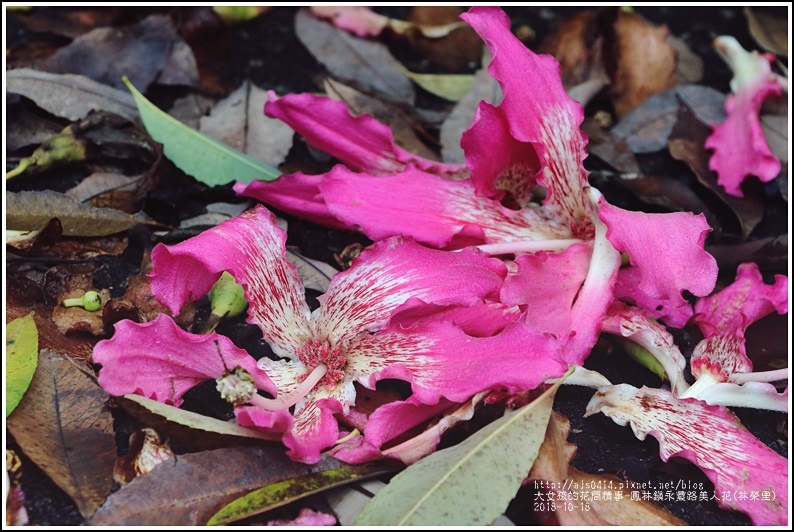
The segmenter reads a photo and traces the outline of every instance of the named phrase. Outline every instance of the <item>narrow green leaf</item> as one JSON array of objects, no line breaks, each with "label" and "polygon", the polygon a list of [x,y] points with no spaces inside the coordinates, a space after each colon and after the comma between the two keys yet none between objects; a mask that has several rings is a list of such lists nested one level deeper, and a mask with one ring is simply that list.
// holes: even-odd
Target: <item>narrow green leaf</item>
[{"label": "narrow green leaf", "polygon": [[151,103],[124,76],[123,81],[132,94],[147,132],[156,141],[162,144],[166,157],[187,174],[210,187],[239,181],[247,184],[256,180],[272,181],[281,175],[278,169],[245,154],[225,144],[181,123]]},{"label": "narrow green leaf", "polygon": [[394,477],[363,509],[354,522],[355,526],[488,526],[503,513],[527,476],[543,442],[553,403],[554,394],[561,383],[570,372],[530,404],[493,422],[458,445],[433,453],[412,465]]},{"label": "narrow green leaf", "polygon": [[[282,435],[263,429],[243,426],[202,415],[169,405],[144,397],[132,394],[128,394],[118,399],[123,408],[139,419],[144,419],[149,426],[153,426],[156,430],[161,428],[164,422],[171,422],[188,428],[229,436],[259,439],[278,442]],[[148,414],[153,414],[162,419],[158,419]]]},{"label": "narrow green leaf", "polygon": [[6,339],[6,398],[5,417],[9,416],[19,403],[30,385],[38,363],[38,331],[33,317],[35,312],[30,312],[27,316],[18,318],[7,324]]},{"label": "narrow green leaf", "polygon": [[235,500],[222,508],[210,518],[207,525],[222,525],[273,509],[310,495],[385,472],[385,468],[372,466],[356,466],[318,472],[299,477],[289,479],[263,487]]},{"label": "narrow green leaf", "polygon": [[421,87],[427,91],[441,98],[451,101],[456,102],[460,100],[472,90],[474,82],[474,76],[469,74],[430,74],[416,73],[406,70],[406,74]]}]

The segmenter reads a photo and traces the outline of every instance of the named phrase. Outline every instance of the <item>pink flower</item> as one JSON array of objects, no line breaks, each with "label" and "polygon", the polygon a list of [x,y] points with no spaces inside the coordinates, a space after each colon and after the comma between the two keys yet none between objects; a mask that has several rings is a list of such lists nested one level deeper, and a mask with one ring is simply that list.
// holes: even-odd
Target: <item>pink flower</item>
[{"label": "pink flower", "polygon": [[[548,252],[561,253],[573,244],[583,244],[564,259],[540,259],[571,264],[571,272],[565,273],[571,294],[581,293],[574,308],[561,306],[554,312],[568,316],[544,331],[577,341],[567,349],[569,363],[580,363],[597,337],[599,321],[615,296],[644,308],[658,318],[680,328],[693,313],[682,294],[685,289],[695,295],[706,295],[713,289],[717,273],[716,261],[702,249],[709,228],[703,215],[634,213],[611,205],[589,186],[582,162],[586,156],[586,139],[579,127],[583,119],[583,108],[566,94],[560,79],[560,65],[550,56],[532,54],[511,32],[508,18],[496,7],[475,7],[462,16],[485,40],[494,58],[488,70],[500,83],[505,97],[498,106],[483,101],[461,142],[466,155],[466,167],[445,165],[416,157],[395,146],[388,129],[368,117],[352,117],[343,103],[310,95],[270,96],[265,113],[284,120],[311,143],[346,163],[319,177],[296,174],[265,183],[237,184],[235,190],[298,216],[337,227],[361,230],[375,240],[398,234],[410,235],[418,241],[447,250],[475,244],[492,254]],[[535,283],[514,281],[510,304],[535,305]],[[631,267],[620,269],[619,251],[629,254]],[[526,258],[518,270],[528,267]]]},{"label": "pink flower", "polygon": [[759,112],[764,101],[770,97],[780,98],[781,84],[771,70],[770,64],[775,60],[773,55],[746,51],[732,36],[719,36],[714,41],[714,47],[733,70],[734,76],[731,82],[731,93],[726,100],[725,107],[728,116],[724,122],[713,127],[712,135],[706,140],[705,147],[714,150],[709,163],[709,168],[717,173],[719,182],[731,196],[744,197],[740,186],[748,176],[755,175],[763,182],[771,181],[780,173],[781,163],[770,150],[759,121]]},{"label": "pink flower", "polygon": [[[355,381],[373,390],[378,380],[389,378],[410,382],[413,401],[432,405],[444,399],[459,403],[490,387],[503,386],[516,392],[533,388],[549,378],[561,375],[567,369],[556,354],[557,343],[524,325],[504,319],[498,331],[464,325],[475,317],[463,312],[456,318],[467,330],[486,334],[473,337],[451,319],[419,319],[424,315],[454,316],[453,307],[482,308],[483,316],[508,316],[512,313],[492,309],[507,270],[501,262],[473,249],[458,253],[431,250],[400,236],[382,241],[360,254],[349,270],[335,275],[317,310],[310,313],[296,268],[285,258],[285,235],[266,208],[260,206],[174,247],[158,245],[153,251],[152,293],[176,315],[185,302],[204,296],[225,270],[243,287],[249,304],[247,321],[258,326],[279,360],[261,358],[258,363],[215,335],[199,341],[184,332],[160,330],[161,323],[174,323],[164,316],[157,323],[158,335],[167,346],[149,357],[157,371],[135,373],[142,351],[151,350],[154,335],[133,324],[123,325],[121,336],[97,346],[103,386],[113,393],[142,393],[175,403],[186,389],[207,378],[220,378],[218,387],[236,390],[247,381],[276,397],[269,400],[255,393],[234,394],[239,424],[277,430],[284,427],[287,408],[295,408],[283,439],[292,458],[309,463],[320,460],[320,451],[334,444],[340,433],[335,414],[346,415],[355,404]],[[245,371],[227,375],[228,371],[238,366]],[[391,323],[401,310],[409,313]],[[134,341],[130,330],[140,331]]]},{"label": "pink flower", "polygon": [[750,407],[788,411],[787,391],[779,394],[771,382],[788,379],[788,369],[759,372],[753,372],[753,365],[745,350],[745,330],[754,322],[775,311],[782,315],[788,312],[788,280],[786,276],[776,275],[773,285],[765,283],[756,264],[746,263],[739,266],[735,282],[714,295],[700,299],[696,304],[694,321],[705,335],[695,348],[690,362],[692,373],[697,380],[681,397],[696,397],[710,404]]}]

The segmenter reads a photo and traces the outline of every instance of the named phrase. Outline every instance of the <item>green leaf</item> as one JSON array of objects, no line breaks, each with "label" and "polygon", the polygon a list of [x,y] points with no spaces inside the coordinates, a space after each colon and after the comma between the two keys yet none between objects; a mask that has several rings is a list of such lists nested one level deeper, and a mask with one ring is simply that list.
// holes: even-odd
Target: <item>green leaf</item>
[{"label": "green leaf", "polygon": [[428,74],[416,73],[405,70],[406,74],[423,89],[437,96],[450,101],[456,102],[460,100],[472,90],[474,82],[474,76],[469,74]]},{"label": "green leaf", "polygon": [[239,181],[247,184],[256,180],[272,181],[281,175],[278,169],[245,154],[225,144],[183,124],[158,108],[150,102],[124,77],[123,81],[132,94],[147,132],[156,141],[162,144],[165,156],[187,174],[210,187]]},{"label": "green leaf", "polygon": [[210,518],[207,525],[220,525],[232,522],[276,508],[310,495],[385,472],[385,468],[370,466],[355,466],[323,471],[281,481],[256,490],[237,499],[222,508]]},{"label": "green leaf", "polygon": [[251,427],[247,427],[213,418],[162,403],[145,397],[132,394],[127,394],[117,399],[124,409],[134,416],[145,421],[148,426],[152,426],[156,430],[163,430],[167,422],[174,423],[192,429],[228,436],[259,439],[271,441],[280,441],[282,435],[268,430]]},{"label": "green leaf", "polygon": [[30,385],[38,363],[38,331],[33,317],[35,312],[30,312],[27,316],[18,318],[7,324],[6,333],[6,418],[10,415],[19,403]]},{"label": "green leaf", "polygon": [[355,526],[488,526],[502,514],[526,478],[542,444],[552,409],[554,394],[561,383],[571,370],[567,374],[530,404],[495,421],[457,445],[431,454],[407,468],[392,479],[363,509],[354,522]]}]

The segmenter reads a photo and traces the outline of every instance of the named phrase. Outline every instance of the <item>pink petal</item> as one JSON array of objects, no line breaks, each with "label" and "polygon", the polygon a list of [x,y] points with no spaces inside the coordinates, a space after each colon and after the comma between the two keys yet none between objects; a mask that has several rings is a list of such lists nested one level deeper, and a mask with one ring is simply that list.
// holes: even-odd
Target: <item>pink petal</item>
[{"label": "pink petal", "polygon": [[445,415],[436,423],[421,433],[393,447],[383,450],[384,456],[397,459],[408,465],[412,464],[436,450],[441,440],[441,436],[450,428],[461,422],[470,420],[474,416],[476,406],[488,392],[482,392],[473,397],[458,408]]},{"label": "pink petal", "polygon": [[268,411],[254,406],[244,405],[234,407],[234,412],[238,423],[242,426],[264,428],[274,431],[284,433],[288,432],[292,427],[293,423],[293,416],[288,410]]},{"label": "pink petal", "polygon": [[407,400],[388,403],[377,408],[370,416],[365,429],[365,438],[368,443],[379,449],[386,443],[439,414],[455,404],[443,399],[432,405],[427,405],[417,401],[416,396],[411,396]]},{"label": "pink petal", "polygon": [[704,216],[687,213],[668,213],[662,214],[627,211],[611,205],[602,198],[599,202],[599,216],[609,229],[607,237],[617,250],[629,254],[631,265],[640,269],[641,275],[637,288],[652,299],[669,300],[675,309],[686,303],[681,294],[685,289],[697,297],[710,294],[716,283],[718,267],[715,259],[703,249],[707,234],[711,231]]},{"label": "pink petal", "polygon": [[377,243],[360,254],[349,269],[334,276],[326,293],[320,297],[321,306],[316,317],[317,330],[335,345],[362,332],[379,330],[388,322],[395,310],[410,298],[418,298],[425,302],[446,305],[472,305],[486,298],[496,298],[507,271],[500,260],[491,258],[475,249],[468,249],[458,253],[433,250],[401,237],[395,237]]},{"label": "pink petal", "polygon": [[379,449],[366,442],[363,435],[358,435],[341,443],[326,451],[326,454],[349,464],[358,465],[381,460],[383,456]]},{"label": "pink petal", "polygon": [[194,300],[206,294],[224,270],[229,271],[245,290],[246,298],[249,302],[249,321],[259,326],[266,340],[279,356],[293,356],[311,335],[308,323],[309,313],[302,282],[294,265],[287,260],[285,254],[286,233],[277,226],[274,215],[260,205],[195,237],[173,246],[157,245],[152,252],[153,270],[151,276],[152,293],[176,314],[186,300]]},{"label": "pink petal", "polygon": [[455,402],[463,402],[479,392],[493,388],[507,388],[507,393],[517,393],[535,388],[546,380],[559,377],[567,371],[567,364],[562,362],[558,344],[553,338],[537,333],[525,324],[510,323],[498,335],[482,338],[468,336],[461,329],[450,323],[441,321],[419,322],[409,330],[388,330],[372,335],[361,335],[350,341],[347,373],[371,390],[380,379],[394,378],[410,382],[415,400],[427,404],[436,404],[442,397]]},{"label": "pink petal", "polygon": [[684,357],[674,342],[674,338],[663,326],[648,318],[645,312],[636,307],[630,307],[621,302],[617,301],[610,308],[602,324],[602,331],[624,337],[640,345],[650,352],[660,363],[664,368],[670,382],[674,394],[678,396],[685,391],[688,386],[683,373],[686,363]]},{"label": "pink petal", "polygon": [[755,263],[745,263],[738,266],[736,279],[732,284],[713,295],[699,299],[695,305],[695,322],[707,338],[719,334],[738,331],[744,332],[749,325],[775,311],[786,315],[788,307],[788,278],[783,275],[775,275],[774,284],[765,284],[758,267]]},{"label": "pink petal", "polygon": [[765,284],[757,265],[753,263],[746,263],[738,266],[736,279],[732,284],[712,296],[701,298],[695,305],[695,321],[706,338],[695,347],[691,361],[692,373],[698,378],[703,371],[710,372],[723,382],[729,380],[731,374],[752,372],[753,366],[746,353],[744,333],[749,325],[775,311],[781,314],[787,313],[788,303],[788,280],[786,276],[776,274],[774,284]]},{"label": "pink petal", "polygon": [[330,20],[334,26],[354,34],[360,37],[378,36],[389,23],[389,18],[374,12],[369,8],[361,6],[310,6],[311,13],[319,18]]},{"label": "pink petal", "polygon": [[298,172],[293,174],[284,175],[273,181],[254,181],[247,185],[240,182],[234,184],[233,189],[239,195],[253,198],[281,211],[318,224],[338,229],[353,229],[353,227],[339,221],[329,210],[319,189],[319,185],[324,177],[320,175],[309,175]]},{"label": "pink petal", "polygon": [[304,508],[300,510],[298,517],[293,520],[272,520],[267,522],[266,526],[297,526],[306,527],[329,526],[335,526],[337,521],[335,516],[326,513],[315,511],[309,508]]},{"label": "pink petal", "polygon": [[212,333],[204,335],[195,335],[182,330],[166,314],[160,314],[153,322],[138,324],[128,320],[121,320],[115,324],[115,332],[112,338],[98,342],[93,351],[93,361],[102,366],[97,381],[109,394],[117,396],[133,393],[176,406],[181,404],[184,393],[207,380],[219,378],[224,372],[237,366],[241,367],[251,374],[258,389],[274,394],[276,389],[273,383],[263,371],[258,368],[256,360],[245,351],[235,346],[228,338]]},{"label": "pink petal", "polygon": [[[621,425],[630,424],[636,436],[643,441],[648,433],[659,441],[661,459],[665,461],[677,456],[691,461],[701,469],[713,483],[722,507],[741,511],[749,515],[755,526],[787,525],[788,508],[788,461],[753,436],[730,411],[723,407],[711,406],[695,399],[678,399],[667,390],[643,388],[638,390],[627,384],[621,384],[600,389],[587,406],[586,417],[600,411]],[[771,500],[764,500],[764,497],[740,499],[732,496],[739,491],[768,495]]]},{"label": "pink petal", "polygon": [[510,192],[519,207],[527,206],[532,196],[532,188],[536,183],[535,177],[540,168],[539,160],[531,143],[518,141],[511,136],[508,122],[499,108],[482,101],[476,112],[472,125],[462,136],[461,145],[466,155],[466,162],[472,171],[471,180],[480,196],[491,197],[499,201],[503,198],[505,192]]},{"label": "pink petal", "polygon": [[570,238],[570,231],[539,210],[527,208],[516,211],[504,207],[497,202],[477,195],[470,180],[450,180],[410,167],[395,175],[376,178],[352,172],[342,167],[336,167],[319,186],[331,213],[348,226],[357,226],[369,237],[376,240],[399,234],[410,236],[421,242],[441,248],[461,247],[460,243],[454,241],[455,237],[468,237],[468,241],[464,240],[462,245],[522,240],[542,240]]},{"label": "pink petal", "polygon": [[[485,41],[493,57],[488,71],[501,85],[505,97],[497,108],[513,139],[522,143],[531,143],[541,165],[537,180],[547,191],[544,207],[567,226],[577,239],[591,232],[589,201],[585,192],[587,185],[587,174],[582,163],[586,155],[586,139],[580,128],[584,115],[582,107],[567,95],[561,81],[559,63],[551,56],[533,54],[511,31],[510,20],[500,8],[477,6],[461,16]],[[497,182],[500,176],[490,175],[494,168],[486,160],[491,155],[501,162],[507,159],[506,150],[516,150],[504,141],[504,134],[494,134],[498,121],[493,118],[493,112],[482,109],[478,119],[465,134],[463,145],[476,150],[467,160],[473,177],[480,185]],[[515,163],[524,164],[530,155],[525,155]]]},{"label": "pink petal", "polygon": [[508,305],[524,305],[528,307],[526,322],[537,330],[553,334],[563,342],[567,339],[572,329],[571,312],[575,299],[586,276],[592,252],[590,244],[574,244],[560,253],[549,253],[543,252],[521,255],[515,259],[517,267],[516,273],[508,275],[501,293],[501,300]]},{"label": "pink petal", "polygon": [[753,370],[752,363],[746,354],[745,345],[745,338],[741,335],[718,335],[703,340],[695,346],[690,363],[692,373],[697,379],[705,372],[710,373],[721,382],[727,382],[733,373],[747,373]]},{"label": "pink petal", "polygon": [[304,403],[297,406],[294,415],[294,424],[291,430],[284,435],[283,442],[288,448],[287,455],[295,461],[310,464],[319,462],[321,458],[321,451],[333,445],[339,437],[338,421],[334,418],[334,414],[342,411],[342,407],[336,399],[328,398],[328,393],[322,389],[308,398]]},{"label": "pink petal", "polygon": [[616,299],[631,302],[644,310],[650,318],[663,320],[668,326],[676,328],[683,328],[693,316],[694,312],[691,304],[679,298],[672,300],[664,298],[654,298],[642,291],[639,287],[640,282],[643,277],[643,272],[640,268],[632,266],[620,268],[614,289]]},{"label": "pink petal", "polygon": [[770,149],[760,124],[759,113],[763,102],[769,97],[781,97],[781,86],[772,73],[770,63],[775,60],[773,55],[746,52],[733,37],[722,36],[715,39],[715,46],[734,71],[731,87],[734,94],[729,95],[725,104],[727,118],[723,123],[713,127],[712,135],[706,140],[705,147],[714,150],[708,166],[718,174],[718,181],[728,193],[738,197],[743,197],[741,186],[746,177],[755,175],[763,182],[771,181],[780,173],[781,165]]},{"label": "pink petal", "polygon": [[269,117],[280,119],[305,138],[310,145],[335,157],[352,169],[376,175],[384,175],[402,171],[408,163],[426,171],[441,174],[455,174],[465,169],[460,165],[451,165],[425,159],[408,152],[395,144],[390,128],[367,115],[352,116],[346,104],[337,100],[308,93],[286,95],[279,98],[273,91],[269,91],[264,113]]},{"label": "pink petal", "polygon": [[523,319],[525,314],[516,306],[508,306],[501,303],[488,301],[465,307],[450,305],[444,306],[424,303],[420,300],[410,300],[399,308],[390,321],[390,326],[408,329],[413,324],[419,321],[432,319],[446,321],[453,323],[462,329],[467,335],[482,337],[495,335],[499,332],[509,323]]}]

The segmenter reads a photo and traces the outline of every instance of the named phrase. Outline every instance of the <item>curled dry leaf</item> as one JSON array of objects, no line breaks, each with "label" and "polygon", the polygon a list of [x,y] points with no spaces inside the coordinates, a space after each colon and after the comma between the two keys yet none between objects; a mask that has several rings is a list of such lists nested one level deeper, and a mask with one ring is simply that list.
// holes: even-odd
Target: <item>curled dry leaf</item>
[{"label": "curled dry leaf", "polygon": [[356,37],[332,25],[313,16],[308,9],[302,8],[297,12],[295,20],[295,30],[298,38],[316,59],[327,68],[332,76],[361,90],[395,103],[414,104],[415,90],[412,82],[404,72],[403,66],[395,59],[384,44]]},{"label": "curled dry leaf", "polygon": [[464,9],[459,6],[440,6],[421,5],[412,7],[408,19],[409,25],[404,34],[413,50],[420,56],[452,72],[459,71],[469,65],[478,61],[482,54],[483,43],[474,30],[459,18]]},{"label": "curled dry leaf", "polygon": [[674,86],[678,78],[689,81],[698,80],[703,66],[698,64],[698,60],[680,40],[672,42],[687,60],[685,69],[678,71],[678,51],[671,45],[669,31],[666,26],[656,26],[635,13],[629,13],[612,8],[582,11],[563,21],[544,41],[538,49],[543,53],[551,54],[560,62],[563,84],[576,100],[585,103],[605,86],[610,84],[610,96],[618,118],[624,116],[650,97]]},{"label": "curled dry leaf", "polygon": [[60,222],[57,218],[53,218],[45,223],[40,229],[24,231],[7,230],[5,243],[17,252],[34,251],[43,247],[49,246],[60,239],[63,232],[63,228]]},{"label": "curled dry leaf", "polygon": [[133,479],[150,471],[159,463],[174,457],[168,441],[163,441],[154,429],[146,427],[133,433],[129,439],[129,446],[127,454],[118,458],[114,464],[113,473],[114,480],[121,485],[125,485]]},{"label": "curled dry leaf", "polygon": [[170,526],[176,523],[185,526],[203,526],[215,512],[233,500],[255,489],[288,479],[316,472],[339,468],[343,464],[328,457],[312,467],[294,462],[287,457],[282,448],[230,447],[178,456],[160,463],[148,474],[138,477],[112,494],[94,515],[89,524],[95,526]]},{"label": "curled dry leaf", "polygon": [[13,413],[6,419],[6,426],[22,450],[54,483],[71,497],[84,517],[89,518],[103,502],[112,488],[112,471],[116,455],[112,416],[105,404],[108,397],[90,375],[90,370],[84,369],[56,351],[44,348],[40,353],[38,367],[27,393]]}]

